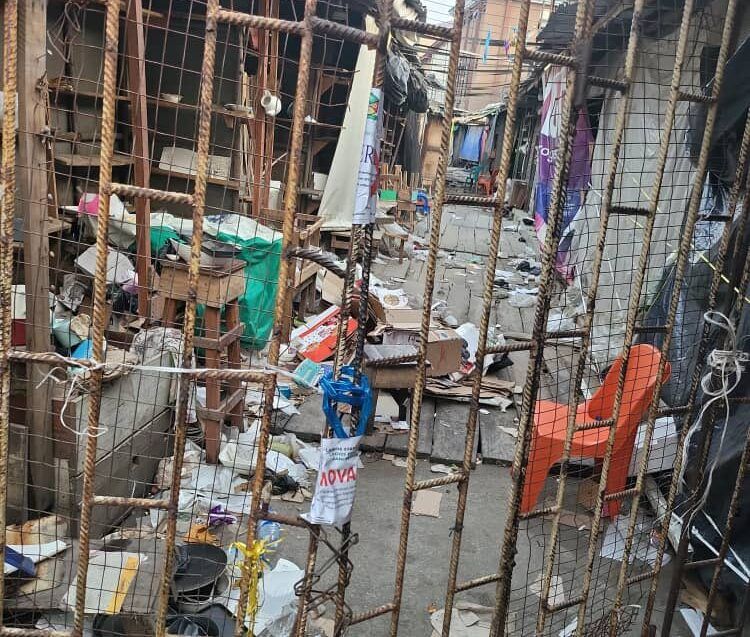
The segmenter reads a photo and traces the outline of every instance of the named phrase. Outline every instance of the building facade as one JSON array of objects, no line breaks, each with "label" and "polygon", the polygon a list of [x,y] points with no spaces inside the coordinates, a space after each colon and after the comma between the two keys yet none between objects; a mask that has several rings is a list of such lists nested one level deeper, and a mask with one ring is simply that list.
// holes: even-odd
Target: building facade
[{"label": "building facade", "polygon": [[[456,108],[466,112],[475,112],[488,104],[503,101],[507,94],[518,35],[518,24],[522,0],[471,0],[467,5],[464,19],[459,67],[457,78]],[[534,43],[538,32],[546,22],[555,4],[555,0],[532,0],[528,28],[527,43]]]}]

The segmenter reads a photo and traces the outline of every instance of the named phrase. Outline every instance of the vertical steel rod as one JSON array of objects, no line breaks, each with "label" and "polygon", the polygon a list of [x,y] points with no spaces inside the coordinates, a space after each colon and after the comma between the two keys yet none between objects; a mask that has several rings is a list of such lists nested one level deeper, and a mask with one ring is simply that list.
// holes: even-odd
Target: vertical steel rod
[{"label": "vertical steel rod", "polygon": [[[502,223],[506,192],[506,186],[513,150],[520,85],[524,56],[522,47],[514,56],[506,113],[495,200],[483,291],[483,302],[475,364],[478,371],[473,380],[462,466],[464,480],[458,484],[458,499],[452,539],[442,633],[442,637],[448,637],[450,633],[465,514],[478,416],[482,377],[492,306],[496,264],[502,230]],[[531,4],[525,2],[521,5],[518,21],[518,41],[521,48],[526,41]],[[432,230],[440,233],[440,226]]]},{"label": "vertical steel rod", "polygon": [[[284,196],[284,215],[282,231],[282,255],[279,272],[272,337],[268,358],[270,364],[276,365],[279,357],[280,343],[284,323],[288,318],[285,313],[292,289],[294,270],[292,262],[286,255],[292,243],[299,186],[299,172],[304,134],[304,121],[312,55],[313,37],[311,19],[315,17],[317,6],[317,0],[305,0],[304,11],[304,30],[301,36],[301,41],[297,81],[291,131],[291,142],[287,167],[287,178]],[[305,635],[308,608],[307,599],[312,582],[313,573],[306,570],[304,580],[304,593],[300,599],[295,635]],[[259,444],[259,456],[256,471],[263,475],[265,471],[265,450],[269,443],[270,421],[261,428]],[[260,502],[262,492],[256,491],[254,483],[253,494],[253,502]],[[317,541],[311,540],[310,550],[317,550]],[[263,463],[260,462],[260,449],[264,452]],[[248,542],[252,532],[248,529]],[[262,489],[261,479],[257,486]]]},{"label": "vertical steel rod", "polygon": [[[699,345],[698,363],[694,370],[688,402],[689,412],[681,426],[666,511],[662,523],[662,532],[659,542],[653,576],[645,608],[642,634],[646,634],[653,609],[669,527],[682,471],[682,455],[688,431],[692,425],[696,410],[695,400],[703,371],[707,349],[708,325],[704,324],[703,335]],[[693,233],[698,214],[703,184],[706,175],[710,145],[717,108],[715,100],[709,107],[696,177],[693,184],[686,223],[679,248],[675,274],[675,282],[668,313],[667,324],[671,326],[676,315],[685,270],[687,266]],[[736,0],[729,0],[712,92],[713,98],[718,98],[734,27],[734,16],[737,6]],[[709,293],[709,307],[715,306],[723,268],[723,261],[715,270]],[[672,619],[670,609],[673,597],[671,593],[664,621],[663,634],[669,634]],[[653,403],[649,413],[646,442],[650,443],[650,436],[655,418],[655,407]],[[671,329],[668,329],[662,348],[662,358],[667,354],[671,338]],[[679,558],[675,572],[675,578],[681,569]],[[637,503],[630,520],[631,526],[637,511]],[[690,19],[683,15],[683,21]],[[686,1],[685,12],[689,9]],[[659,389],[661,381],[657,379]],[[639,471],[639,480],[643,471]]]},{"label": "vertical steel rod", "polygon": [[416,379],[412,395],[406,471],[401,517],[393,602],[394,606],[391,617],[390,636],[397,637],[405,573],[416,466],[416,456],[422,405],[426,376],[427,347],[431,320],[432,303],[443,208],[445,196],[448,147],[451,135],[455,96],[455,84],[458,67],[465,0],[457,0],[453,12],[453,32],[450,46],[440,147],[441,151],[437,169],[433,209],[431,213],[431,227],[425,277],[422,314],[419,337]]},{"label": "vertical steel rod", "polygon": [[560,462],[560,472],[556,497],[557,512],[553,516],[548,545],[549,549],[545,557],[539,611],[537,619],[537,633],[541,633],[544,629],[547,613],[547,604],[552,580],[561,514],[567,481],[567,470],[576,424],[576,414],[580,390],[588,357],[598,292],[598,288],[611,211],[612,200],[617,176],[621,148],[628,119],[632,85],[640,33],[640,23],[644,0],[636,0],[633,10],[630,33],[623,72],[624,91],[619,105],[615,123],[613,146],[610,156],[600,211],[600,222],[591,274],[592,279],[587,293],[585,322],[580,354],[577,359],[574,382],[571,384],[569,401],[570,407],[562,456]]},{"label": "vertical steel rod", "polygon": [[[659,199],[658,192],[651,197],[650,208],[638,267],[631,292],[623,348],[623,363],[616,393],[613,418],[616,422],[620,411],[627,364],[635,333],[635,326],[640,306],[642,288],[648,264],[650,247]],[[583,587],[584,597],[579,607],[577,635],[583,635],[587,600],[593,574],[594,564],[598,550],[598,540],[604,504],[604,496],[613,449],[616,427],[611,427],[609,435],[600,480],[589,543],[587,563]],[[675,302],[674,311],[670,311],[666,324],[665,344],[662,348],[656,376],[651,406],[651,414],[644,444],[647,450],[650,443],[649,428],[652,433],[667,361],[668,348],[676,309]],[[673,89],[679,85],[692,9],[687,1],[684,10],[677,52],[668,112],[675,109],[677,96]],[[694,183],[686,228],[683,232],[678,260],[684,255],[686,261],[699,204],[703,178],[706,174],[700,170]],[[617,597],[611,617],[610,632],[616,631],[616,616],[622,600],[622,590],[619,585],[625,586],[627,582],[627,566],[629,561],[627,557],[623,559]],[[635,510],[632,509],[626,547],[631,546],[635,528]],[[678,266],[675,288],[678,292],[684,270]],[[668,148],[668,139],[663,138],[661,152],[666,153]],[[693,196],[697,190],[698,195],[693,212]],[[712,120],[706,124],[707,131],[711,128]],[[642,488],[643,480],[636,488]],[[677,72],[680,77],[674,82]],[[709,139],[712,133],[706,132]],[[717,84],[721,83],[717,75]],[[659,178],[655,186],[660,184]]]},{"label": "vertical steel rod", "polygon": [[[248,521],[245,544],[248,548],[252,547],[255,541],[257,524],[261,516],[261,512],[264,505],[260,496],[263,488],[265,473],[265,468],[269,438],[266,434],[265,440],[262,435],[257,447],[256,469],[253,475],[251,511]],[[246,565],[243,569],[240,584],[240,594],[236,614],[235,637],[242,637],[247,634],[245,626],[250,586],[251,569]],[[276,375],[269,375],[264,384],[263,410],[261,424],[261,431],[269,432],[276,388]],[[254,626],[249,626],[250,634],[254,636]],[[263,467],[259,471],[257,467]]]},{"label": "vertical steel rod", "polygon": [[304,133],[304,122],[312,52],[313,34],[310,19],[315,16],[318,0],[305,0],[304,13],[304,30],[301,36],[301,42],[296,90],[290,138],[291,140],[287,165],[287,177],[284,196],[284,213],[282,229],[282,251],[275,304],[271,343],[269,349],[268,360],[271,365],[276,365],[278,361],[282,334],[285,321],[289,319],[285,314],[292,290],[294,270],[294,262],[286,256],[292,243],[299,186],[299,174]]},{"label": "vertical steel rod", "polygon": [[[3,89],[5,102],[2,126],[2,163],[0,167],[1,204],[0,213],[0,313],[2,320],[0,363],[0,561],[4,562],[7,519],[8,444],[10,423],[10,400],[11,362],[9,356],[11,345],[13,250],[13,222],[15,213],[16,111],[17,87],[17,29],[18,7],[17,0],[5,0],[3,10],[3,42],[4,48]],[[2,626],[5,588],[5,577],[0,579],[0,626]]]},{"label": "vertical steel rod", "polygon": [[[366,334],[369,298],[369,287],[371,264],[373,256],[373,224],[369,224],[363,229],[362,276],[359,304],[359,319],[354,360],[355,382],[359,382],[363,371],[363,353]],[[378,0],[378,20],[379,40],[372,87],[382,88],[388,52],[388,46],[390,35],[390,19],[393,8],[393,0]],[[351,532],[351,523],[347,522],[342,529],[341,548],[337,589],[335,601],[334,633],[338,636],[343,630],[345,592],[349,582],[350,572],[348,565],[348,549]],[[339,326],[339,347],[337,359],[337,372],[343,363],[343,347],[345,340],[347,319],[342,314]],[[357,426],[359,414],[356,410],[352,412],[352,428]],[[353,256],[349,260],[356,271],[356,260]],[[381,99],[380,109],[384,108],[384,100]],[[352,231],[353,238],[356,233]]]},{"label": "vertical steel rod", "polygon": [[[516,545],[520,520],[519,515],[527,462],[533,430],[533,416],[543,357],[544,342],[549,306],[549,300],[560,232],[562,227],[562,209],[571,155],[571,139],[575,128],[574,119],[574,100],[580,91],[585,88],[585,79],[581,85],[578,77],[581,70],[587,68],[588,60],[578,60],[579,68],[569,68],[565,97],[563,102],[556,169],[552,190],[547,232],[542,250],[542,270],[539,282],[538,302],[535,309],[530,355],[523,395],[519,425],[519,434],[514,456],[512,473],[517,478],[513,481],[509,501],[509,508],[502,545],[498,571],[499,577],[491,629],[491,636],[496,637],[503,633],[509,609],[512,572],[515,564]],[[574,32],[574,48],[579,49],[590,29],[593,16],[591,2],[584,0],[577,5]],[[590,56],[590,46],[583,53]]]},{"label": "vertical steel rod", "polygon": [[[217,13],[219,9],[219,0],[207,0],[206,11],[206,27],[198,109],[198,135],[196,153],[196,169],[193,199],[193,231],[188,269],[188,290],[184,313],[182,368],[190,368],[193,362],[193,347],[196,317],[197,296],[207,184],[213,87],[217,32]],[[155,629],[156,637],[164,637],[166,633],[166,617],[168,612],[170,583],[175,561],[175,546],[178,502],[185,446],[190,383],[184,378],[179,386],[175,424],[174,455],[174,466],[170,491],[165,538],[165,575],[160,587]],[[109,0],[116,13],[119,8],[119,0]]]},{"label": "vertical steel rod", "polygon": [[[110,190],[115,131],[115,103],[119,26],[119,0],[106,0],[101,136],[96,243],[96,253],[93,298],[92,337],[92,357],[95,365],[104,364],[104,335],[106,316],[106,280],[108,247],[107,243],[110,206]],[[84,617],[89,559],[91,513],[93,506],[95,463],[99,430],[103,371],[101,367],[92,367],[89,394],[89,410],[87,424],[79,534],[79,551],[76,578],[77,583],[72,637],[82,637],[84,628]]]}]

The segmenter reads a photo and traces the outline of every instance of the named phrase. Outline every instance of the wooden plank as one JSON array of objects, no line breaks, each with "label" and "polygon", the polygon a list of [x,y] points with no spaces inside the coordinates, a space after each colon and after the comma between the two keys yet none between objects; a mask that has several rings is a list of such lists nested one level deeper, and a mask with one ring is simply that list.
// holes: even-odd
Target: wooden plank
[{"label": "wooden plank", "polygon": [[[100,157],[98,148],[91,148],[91,154],[71,153],[67,153],[55,152],[55,161],[66,166],[77,168],[99,167],[100,163]],[[119,153],[114,153],[112,160],[113,167],[127,166],[131,165],[135,162],[132,157]]]},{"label": "wooden plank", "polygon": [[7,504],[6,521],[10,524],[16,524],[25,522],[28,516],[27,482],[28,468],[28,447],[29,443],[27,427],[11,423],[9,428],[7,484]]},{"label": "wooden plank", "polygon": [[[46,124],[46,98],[39,89],[46,77],[46,37],[47,0],[30,0],[19,4],[19,56],[18,65],[19,121],[18,176],[19,213],[25,216],[24,253],[24,268],[27,310],[26,338],[28,351],[45,352],[50,351],[49,298],[49,268],[47,151],[41,134]],[[48,384],[37,388],[48,369],[38,365],[29,365],[26,414],[29,437],[30,488],[29,493],[30,506],[36,511],[47,510],[54,501],[53,445],[49,415]]]},{"label": "wooden plank", "polygon": [[[430,459],[435,462],[444,462],[459,463],[463,461],[466,433],[466,426],[469,410],[469,404],[450,401],[436,401],[436,413],[433,430],[433,443]],[[472,459],[476,457],[479,438],[478,434],[475,438]]]},{"label": "wooden plank", "polygon": [[[419,434],[417,448],[417,456],[421,458],[429,457],[432,450],[433,431],[436,400],[425,397],[423,401],[420,418]],[[388,435],[385,444],[385,452],[401,456],[406,456],[407,452],[409,433],[404,434]]]},{"label": "wooden plank", "polygon": [[[142,0],[128,0],[127,5],[127,13],[125,35],[128,87],[130,93],[131,115],[131,124],[133,140],[134,178],[136,187],[150,188],[150,169],[145,68],[145,43]],[[150,200],[140,197],[135,197],[136,221],[136,245],[137,249],[136,268],[139,283],[138,292],[138,312],[141,317],[150,317],[149,305],[151,272],[150,263],[151,248],[150,235]]]}]

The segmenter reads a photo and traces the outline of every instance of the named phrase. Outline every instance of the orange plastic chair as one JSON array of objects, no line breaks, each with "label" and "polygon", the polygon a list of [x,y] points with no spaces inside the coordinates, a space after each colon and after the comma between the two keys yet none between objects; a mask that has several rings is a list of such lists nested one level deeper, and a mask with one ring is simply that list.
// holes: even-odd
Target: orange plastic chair
[{"label": "orange plastic chair", "polygon": [[[652,400],[661,353],[651,345],[640,344],[632,347],[626,373],[621,407],[616,425],[613,453],[607,480],[606,494],[616,494],[624,489],[634,447],[638,427]],[[522,513],[528,513],[534,507],[541,492],[550,469],[562,456],[570,406],[542,400],[536,403],[534,418],[534,431],[527,468],[521,507]],[[577,407],[575,424],[590,423],[611,418],[622,360],[619,356],[609,371],[603,383],[591,399]],[[573,437],[570,458],[604,459],[609,429],[605,426],[577,431]],[[606,502],[605,515],[617,516],[620,509],[620,501],[616,499]],[[668,379],[671,369],[667,362],[664,373],[664,382]]]}]

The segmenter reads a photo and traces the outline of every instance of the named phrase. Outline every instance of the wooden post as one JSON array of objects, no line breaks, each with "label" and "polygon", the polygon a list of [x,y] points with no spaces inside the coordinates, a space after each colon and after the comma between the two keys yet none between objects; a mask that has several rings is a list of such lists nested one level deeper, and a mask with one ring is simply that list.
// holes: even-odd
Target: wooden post
[{"label": "wooden post", "polygon": [[[128,83],[131,111],[131,121],[133,140],[134,178],[136,186],[148,188],[150,183],[150,173],[145,66],[145,43],[142,0],[128,0],[125,39]],[[136,269],[138,277],[138,311],[140,316],[148,318],[151,314],[149,308],[151,284],[150,199],[135,197],[136,217],[136,242],[137,254]]]},{"label": "wooden post", "polygon": [[[49,279],[48,197],[47,152],[42,134],[46,125],[46,50],[47,0],[27,0],[19,4],[18,92],[19,96],[18,201],[17,215],[24,217],[24,267],[27,313],[26,335],[27,349],[33,352],[50,352]],[[29,432],[29,500],[32,511],[46,511],[54,501],[53,443],[49,405],[48,383],[37,388],[47,370],[43,366],[29,364],[28,369],[27,406],[26,424]]]}]

